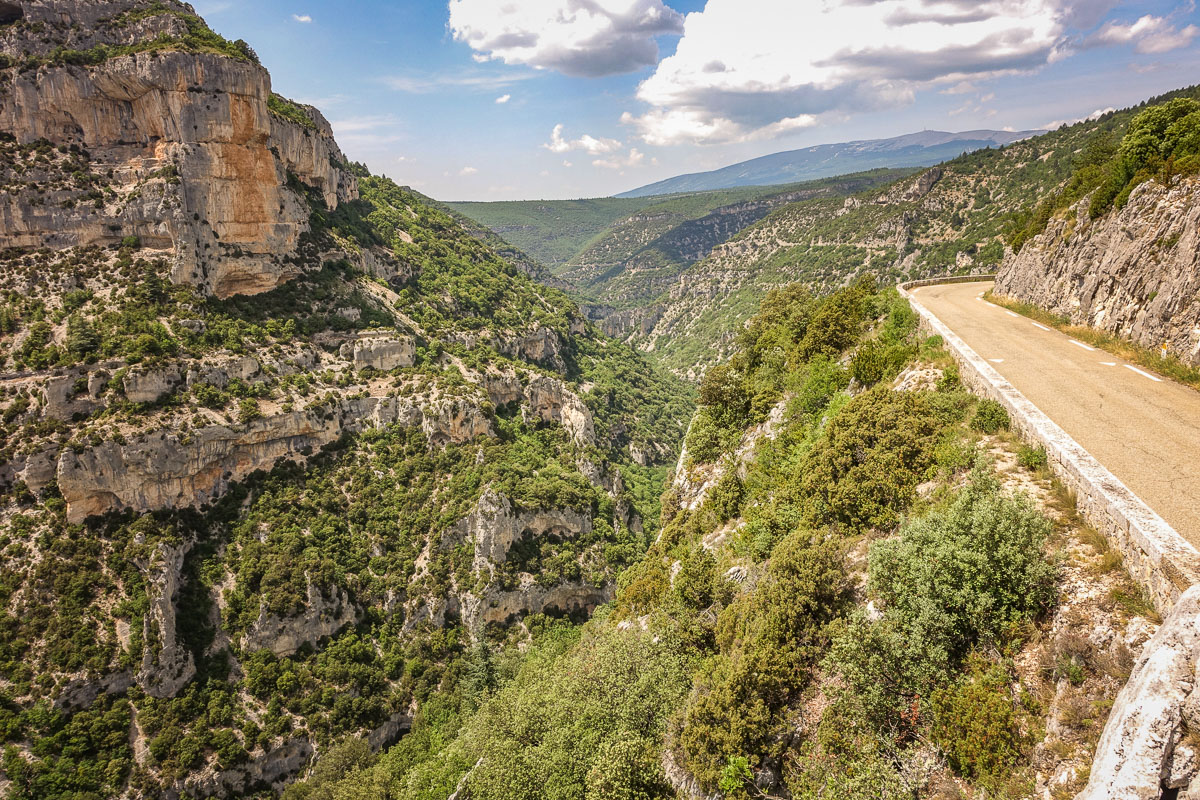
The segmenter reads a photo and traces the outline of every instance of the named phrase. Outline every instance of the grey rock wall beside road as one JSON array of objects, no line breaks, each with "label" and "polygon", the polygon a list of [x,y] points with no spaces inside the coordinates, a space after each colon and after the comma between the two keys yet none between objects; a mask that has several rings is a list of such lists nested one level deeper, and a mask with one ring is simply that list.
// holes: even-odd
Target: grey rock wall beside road
[{"label": "grey rock wall beside road", "polygon": [[1067,216],[1051,219],[1045,232],[1027,243],[1018,254],[1009,257],[1002,266],[996,280],[996,292],[1069,317],[1072,322],[1116,333],[1150,349],[1166,345],[1170,352],[1189,364],[1200,364],[1200,178],[1184,178],[1167,187],[1152,181],[1138,186],[1125,208],[1090,221],[1087,207],[1091,197],[1083,199]]}]

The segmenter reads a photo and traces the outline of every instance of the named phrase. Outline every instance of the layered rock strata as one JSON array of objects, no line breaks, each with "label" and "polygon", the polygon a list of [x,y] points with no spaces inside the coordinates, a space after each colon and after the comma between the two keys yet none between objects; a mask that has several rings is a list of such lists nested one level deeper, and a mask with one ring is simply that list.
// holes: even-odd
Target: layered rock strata
[{"label": "layered rock strata", "polygon": [[1152,181],[1140,185],[1125,207],[1092,221],[1088,214],[1089,198],[1082,201],[1064,217],[1051,219],[1045,231],[1004,262],[996,281],[996,292],[1068,317],[1073,323],[1109,331],[1153,350],[1163,347],[1186,363],[1200,364],[1200,178],[1177,179],[1168,187]]}]

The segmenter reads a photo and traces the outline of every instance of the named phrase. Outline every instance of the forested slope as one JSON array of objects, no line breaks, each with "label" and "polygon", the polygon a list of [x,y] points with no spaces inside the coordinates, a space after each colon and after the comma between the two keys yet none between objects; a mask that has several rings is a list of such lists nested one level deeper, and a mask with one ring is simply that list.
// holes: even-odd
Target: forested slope
[{"label": "forested slope", "polygon": [[1020,447],[1007,436],[1004,410],[964,392],[938,340],[917,337],[913,313],[899,297],[861,283],[822,299],[797,288],[771,294],[742,335],[733,359],[708,373],[678,472],[664,500],[663,527],[644,559],[621,575],[613,603],[580,629],[552,624],[536,632],[530,655],[521,662],[483,649],[456,706],[426,707],[401,745],[373,758],[363,743],[347,742],[287,797],[500,798],[786,797],[801,798],[1003,797],[1068,796],[1081,786],[1109,704],[1133,665],[1132,650],[1154,629],[1148,611],[1102,542],[1082,528],[1044,471],[1044,453]]},{"label": "forested slope", "polygon": [[[91,3],[51,0],[0,26],[5,53],[37,49],[26,61],[0,60],[5,105],[0,151],[0,242],[0,427],[0,793],[12,798],[242,796],[281,790],[335,743],[359,737],[377,751],[405,737],[416,715],[454,704],[488,647],[512,655],[552,619],[582,619],[613,596],[617,572],[638,560],[658,531],[658,498],[693,409],[689,391],[628,347],[604,338],[563,292],[546,286],[428,200],[345,160],[318,111],[277,97],[249,45],[224,41],[184,4],[131,0]],[[88,125],[47,127],[45,117],[80,119]]]}]

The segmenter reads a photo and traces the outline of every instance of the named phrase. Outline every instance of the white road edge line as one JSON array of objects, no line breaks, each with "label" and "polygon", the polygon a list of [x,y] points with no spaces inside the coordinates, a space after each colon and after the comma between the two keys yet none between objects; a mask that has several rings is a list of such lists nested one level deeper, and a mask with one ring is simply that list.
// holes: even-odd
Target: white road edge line
[{"label": "white road edge line", "polygon": [[1036,322],[1031,323],[1036,327],[1044,331],[1049,331],[1052,329],[1048,327]]},{"label": "white road edge line", "polygon": [[1068,339],[1071,343],[1086,350],[1090,352],[1094,352],[1095,348],[1073,339]]},{"label": "white road edge line", "polygon": [[1145,377],[1157,382],[1162,382],[1162,379],[1126,363],[1125,367]]},{"label": "white road edge line", "polygon": [[1101,364],[1106,366],[1113,367],[1117,366],[1117,362],[1100,362]]},{"label": "white road edge line", "polygon": [[1020,315],[1011,311],[1006,311],[1006,313],[1010,316],[1015,318],[1019,318]]}]

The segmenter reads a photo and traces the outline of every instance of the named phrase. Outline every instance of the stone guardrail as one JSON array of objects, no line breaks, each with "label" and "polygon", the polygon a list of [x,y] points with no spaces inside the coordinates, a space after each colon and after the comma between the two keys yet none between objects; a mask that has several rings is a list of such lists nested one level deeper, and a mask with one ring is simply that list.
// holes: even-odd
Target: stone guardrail
[{"label": "stone guardrail", "polygon": [[959,366],[961,380],[973,393],[999,401],[1008,411],[1014,431],[1026,441],[1044,446],[1051,471],[1075,494],[1080,514],[1121,552],[1128,573],[1147,591],[1157,610],[1165,617],[1185,590],[1200,582],[1200,552],[1176,531],[1062,429],[1031,402],[915,298],[911,290],[928,285],[992,280],[994,275],[968,276],[912,281],[897,287],[920,317],[920,327],[925,333],[940,335]]}]

